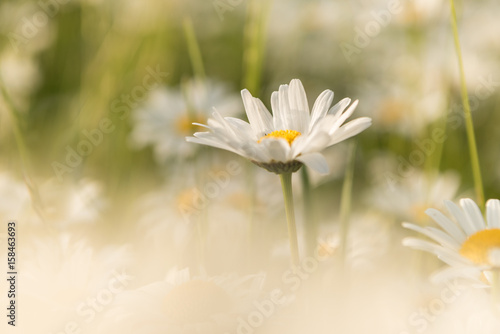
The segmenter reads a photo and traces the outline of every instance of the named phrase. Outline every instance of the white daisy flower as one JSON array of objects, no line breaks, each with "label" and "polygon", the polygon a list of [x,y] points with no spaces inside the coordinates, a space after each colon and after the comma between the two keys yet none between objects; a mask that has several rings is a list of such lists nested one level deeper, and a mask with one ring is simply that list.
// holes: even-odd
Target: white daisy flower
[{"label": "white daisy flower", "polygon": [[154,150],[155,157],[158,162],[163,163],[170,157],[188,157],[195,152],[195,147],[186,143],[184,137],[191,134],[195,129],[191,122],[205,122],[209,115],[209,111],[215,106],[224,112],[233,115],[239,112],[237,97],[229,92],[226,86],[220,83],[208,81],[191,80],[186,82],[182,90],[177,88],[169,89],[162,87],[154,90],[142,106],[132,113],[133,127],[130,140],[133,147],[139,149],[151,145]]},{"label": "white daisy flower", "polygon": [[436,209],[429,209],[425,212],[442,228],[426,227],[425,228],[409,223],[403,223],[404,227],[423,234],[438,243],[414,238],[404,238],[403,245],[433,253],[450,267],[438,273],[434,278],[438,280],[454,277],[464,277],[474,280],[478,283],[490,283],[491,277],[491,270],[496,264],[496,254],[500,246],[500,201],[496,199],[490,199],[486,204],[486,223],[478,206],[470,199],[461,199],[460,203],[462,210],[451,201],[445,201],[445,205],[455,221],[453,221]]},{"label": "white daisy flower", "polygon": [[261,293],[265,276],[261,274],[239,277],[235,275],[224,275],[213,277],[201,276],[193,278],[188,269],[179,270],[174,269],[169,272],[164,280],[150,284],[134,290],[125,292],[117,296],[113,308],[108,311],[97,333],[134,333],[141,332],[153,334],[158,333],[231,333],[237,330],[237,318],[246,314],[253,306],[253,302],[258,299]]},{"label": "white daisy flower", "polygon": [[186,137],[187,141],[220,148],[233,152],[249,159],[257,165],[277,174],[295,172],[304,164],[321,173],[328,173],[328,164],[320,151],[328,147],[353,136],[370,127],[371,119],[367,117],[359,118],[343,125],[344,121],[352,114],[358,103],[357,100],[345,111],[351,100],[346,97],[330,109],[334,94],[331,90],[326,90],[319,96],[310,113],[305,91],[300,80],[294,79],[287,85],[281,85],[278,91],[271,94],[272,116],[259,98],[253,98],[249,91],[244,89],[241,93],[249,123],[230,117],[223,117],[216,111],[212,114],[213,118],[208,120],[208,125],[195,123],[210,130],[209,132],[196,132],[193,137]]}]

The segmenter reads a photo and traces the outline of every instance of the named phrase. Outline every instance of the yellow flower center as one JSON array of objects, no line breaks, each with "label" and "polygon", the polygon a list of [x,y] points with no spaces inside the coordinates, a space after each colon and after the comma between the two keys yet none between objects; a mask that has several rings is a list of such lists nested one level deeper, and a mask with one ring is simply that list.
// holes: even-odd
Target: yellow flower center
[{"label": "yellow flower center", "polygon": [[297,131],[293,130],[276,130],[260,138],[258,141],[260,143],[263,139],[272,137],[277,138],[281,138],[286,139],[290,146],[294,140],[299,136],[301,135],[301,133]]},{"label": "yellow flower center", "polygon": [[226,291],[211,281],[193,280],[179,285],[173,288],[165,297],[163,305],[163,309],[165,314],[169,320],[184,323],[190,323],[190,324],[207,321],[213,315],[230,312],[232,305],[232,300]]},{"label": "yellow flower center", "polygon": [[405,110],[409,107],[401,101],[394,99],[388,99],[390,100],[383,101],[379,108],[379,112],[380,118],[381,123],[387,125],[393,125],[397,123],[403,119]]},{"label": "yellow flower center", "polygon": [[469,237],[462,245],[460,249],[460,254],[475,263],[481,265],[489,265],[489,255],[490,251],[496,248],[500,248],[500,229],[496,228],[494,229],[488,229],[479,231]]},{"label": "yellow flower center", "polygon": [[178,209],[182,211],[188,208],[192,208],[194,203],[199,199],[199,193],[197,193],[196,188],[189,188],[182,191],[177,195],[176,202]]},{"label": "yellow flower center", "polygon": [[412,205],[409,211],[413,216],[416,221],[420,223],[425,221],[427,218],[428,217],[425,212],[429,206],[425,204],[419,203],[415,203],[417,204]]},{"label": "yellow flower center", "polygon": [[206,123],[206,118],[203,116],[199,114],[194,115],[194,117],[190,117],[185,113],[175,121],[175,130],[181,135],[192,135],[197,130],[197,126],[192,124],[194,122],[203,124]]}]

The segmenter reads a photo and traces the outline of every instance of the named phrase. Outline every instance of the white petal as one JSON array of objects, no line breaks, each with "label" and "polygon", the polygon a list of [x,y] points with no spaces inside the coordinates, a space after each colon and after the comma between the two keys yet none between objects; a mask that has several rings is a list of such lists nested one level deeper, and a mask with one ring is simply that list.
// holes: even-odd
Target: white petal
[{"label": "white petal", "polygon": [[437,229],[429,227],[423,228],[414,224],[408,223],[402,223],[403,227],[407,228],[425,235],[430,238],[435,240],[443,246],[451,248],[457,251],[460,247],[460,244],[454,240],[449,236],[443,232]]},{"label": "white petal", "polygon": [[500,228],[500,201],[497,199],[491,199],[486,202],[487,213],[487,218],[488,228]]},{"label": "white petal", "polygon": [[407,247],[410,247],[416,249],[422,250],[436,255],[439,251],[443,247],[428,241],[423,240],[416,238],[411,237],[407,237],[402,240],[402,244]]},{"label": "white petal", "polygon": [[273,119],[272,115],[265,106],[261,100],[257,98],[253,98],[256,106],[259,111],[259,114],[263,123],[263,127],[265,128],[266,132],[266,134],[273,131],[274,130],[273,123]]},{"label": "white petal", "polygon": [[473,200],[469,199],[462,199],[461,198],[460,203],[466,215],[470,222],[475,228],[476,232],[485,229],[486,227],[483,217],[479,208],[475,202]]},{"label": "white petal", "polygon": [[431,275],[430,280],[436,284],[440,283],[444,283],[458,277],[462,277],[471,280],[475,281],[479,284],[481,282],[479,278],[481,273],[479,269],[469,266],[462,266],[458,267],[448,267],[436,273]]},{"label": "white petal", "polygon": [[271,94],[271,104],[273,115],[273,124],[274,130],[281,130],[286,129],[286,127],[282,113],[280,109],[279,97],[279,93],[275,91]]},{"label": "white petal", "polygon": [[310,118],[308,102],[304,88],[300,80],[296,79],[293,79],[290,84],[288,92],[288,96],[290,111],[292,118],[292,123],[290,129],[298,131],[302,133],[306,133],[309,128]]},{"label": "white petal", "polygon": [[470,261],[462,257],[455,251],[433,243],[423,240],[415,238],[410,237],[403,239],[403,245],[409,247],[425,251],[431,253],[435,255],[444,262],[450,265],[455,265],[459,264],[462,265],[470,264]]},{"label": "white petal", "polygon": [[456,220],[462,229],[463,229],[467,236],[469,236],[475,233],[476,232],[475,227],[471,225],[469,221],[465,215],[460,209],[459,207],[452,202],[445,199],[444,203],[446,207],[450,213]]},{"label": "white petal", "polygon": [[304,87],[299,79],[294,79],[290,82],[289,91],[289,104],[291,109],[295,109],[307,112],[309,115],[309,108],[307,98]]},{"label": "white petal", "polygon": [[255,102],[257,99],[253,98],[248,90],[245,89],[241,91],[242,98],[247,116],[250,124],[258,137],[262,136],[269,132],[272,127],[272,118],[269,112],[262,103]]},{"label": "white petal", "polygon": [[[338,129],[344,122],[345,120],[351,116],[357,106],[359,101],[357,99],[346,111],[342,113],[338,119],[330,130],[330,133],[332,133]],[[333,110],[335,107],[335,106],[331,109]]]},{"label": "white petal", "polygon": [[214,147],[230,151],[239,155],[244,155],[240,152],[229,146],[225,143],[217,140],[213,138],[204,138],[190,137],[186,137],[186,141],[188,142],[200,144]]},{"label": "white petal", "polygon": [[309,131],[311,131],[315,124],[326,115],[327,111],[333,100],[334,92],[330,90],[325,90],[319,95],[314,104],[312,110],[311,115],[311,119],[309,127]]},{"label": "white petal", "polygon": [[269,137],[262,140],[261,145],[267,150],[268,154],[271,158],[273,160],[281,162],[288,162],[291,156],[290,151],[291,151],[290,146],[286,140],[282,138]]},{"label": "white petal", "polygon": [[[334,115],[338,113],[340,115],[345,109],[349,104],[351,101],[351,99],[349,98],[344,98],[332,107],[328,112],[330,114],[334,114]],[[355,106],[352,110],[353,112],[354,110]]]},{"label": "white petal", "polygon": [[457,242],[462,243],[468,238],[461,229],[452,221],[439,211],[431,208],[426,210],[425,213],[434,220],[437,224],[457,241]]},{"label": "white petal", "polygon": [[315,152],[314,153],[310,153],[299,156],[295,158],[296,160],[300,161],[310,168],[322,174],[326,174],[329,172],[329,168],[325,158],[324,157],[321,153]]},{"label": "white petal", "polygon": [[300,154],[306,154],[312,152],[319,152],[326,148],[330,141],[330,136],[325,132],[316,132],[308,136],[303,135],[296,138],[292,144],[292,155],[297,156]]},{"label": "white petal", "polygon": [[264,146],[259,143],[255,141],[248,141],[241,143],[242,144],[238,147],[238,151],[239,150],[245,153],[245,154],[249,159],[261,162],[270,162],[271,158],[268,151]]},{"label": "white petal", "polygon": [[[277,113],[281,119],[284,128],[280,129],[276,128],[276,123],[275,126],[275,130],[281,130],[292,129],[291,127],[292,123],[288,95],[289,85],[280,85],[278,93],[278,100],[279,104]],[[275,112],[274,107],[272,112]]]},{"label": "white petal", "polygon": [[232,127],[236,129],[238,136],[247,140],[252,140],[257,141],[258,139],[250,124],[240,119],[231,117],[225,117],[225,120],[229,123],[230,123]]},{"label": "white petal", "polygon": [[214,108],[214,113],[213,111],[212,116],[216,122],[220,125],[230,138],[231,141],[238,140],[238,136],[236,131],[232,127]]},{"label": "white petal", "polygon": [[329,144],[330,146],[340,142],[354,136],[358,134],[366,129],[371,126],[372,122],[371,118],[367,117],[362,117],[349,122],[340,128],[332,134],[330,143]]}]

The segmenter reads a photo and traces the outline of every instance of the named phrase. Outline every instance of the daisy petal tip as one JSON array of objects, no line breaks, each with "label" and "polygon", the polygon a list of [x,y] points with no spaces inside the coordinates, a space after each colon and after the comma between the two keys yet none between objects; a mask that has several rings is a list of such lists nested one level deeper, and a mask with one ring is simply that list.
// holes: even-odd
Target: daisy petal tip
[{"label": "daisy petal tip", "polygon": [[433,214],[435,209],[431,208],[429,208],[424,211],[424,212],[427,216],[432,217]]},{"label": "daisy petal tip", "polygon": [[468,198],[461,198],[459,202],[462,206],[467,204],[474,203],[474,201],[472,199]]},{"label": "daisy petal tip", "polygon": [[410,228],[413,224],[408,222],[402,222],[402,227],[406,228]]},{"label": "daisy petal tip", "polygon": [[241,95],[243,98],[252,97],[252,96],[248,89],[244,88],[246,89],[242,89],[241,91]]},{"label": "daisy petal tip", "polygon": [[496,199],[488,199],[486,203],[486,207],[490,207],[493,206],[498,205],[500,204],[500,200]]},{"label": "daisy petal tip", "polygon": [[355,109],[359,103],[359,100],[357,99],[355,100],[353,101],[355,102],[352,102],[349,108],[351,109]]},{"label": "daisy petal tip", "polygon": [[412,246],[412,242],[413,238],[403,238],[401,242],[402,245],[407,247],[411,247]]}]

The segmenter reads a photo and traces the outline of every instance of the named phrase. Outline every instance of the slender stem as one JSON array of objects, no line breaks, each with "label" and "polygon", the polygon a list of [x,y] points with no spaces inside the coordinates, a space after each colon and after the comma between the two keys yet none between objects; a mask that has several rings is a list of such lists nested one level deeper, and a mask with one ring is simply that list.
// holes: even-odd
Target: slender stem
[{"label": "slender stem", "polygon": [[342,190],[340,210],[340,223],[341,245],[341,257],[344,262],[346,258],[347,248],[347,243],[349,228],[349,222],[351,209],[353,180],[355,161],[356,142],[354,140],[349,147],[348,165],[346,171],[343,185]]},{"label": "slender stem", "polygon": [[204,80],[206,76],[202,57],[197,39],[194,30],[193,24],[190,18],[185,18],[183,24],[185,36],[187,43],[189,56],[195,76],[199,79]]},{"label": "slender stem", "polygon": [[314,209],[313,193],[307,168],[301,168],[301,180],[303,192],[304,217],[305,225],[305,231],[307,238],[307,249],[308,255],[313,254],[315,250],[317,242],[317,221]]},{"label": "slender stem", "polygon": [[466,83],[463,63],[457,24],[457,17],[455,7],[454,0],[450,0],[451,12],[451,21],[453,32],[456,51],[457,55],[460,74],[461,93],[465,119],[466,123],[466,129],[468,140],[473,176],[477,201],[480,207],[484,207],[484,193],[478,155],[471,112]]},{"label": "slender stem", "polygon": [[255,231],[256,213],[255,215],[256,210],[257,196],[256,182],[257,182],[256,178],[255,169],[249,164],[245,164],[246,173],[247,179],[246,178],[247,186],[249,189],[250,194],[248,210],[248,249],[250,250],[249,255],[251,253],[254,248],[255,235]]},{"label": "slender stem", "polygon": [[25,140],[23,132],[21,128],[22,118],[20,113],[17,109],[5,87],[3,82],[0,78],[0,92],[6,103],[11,114],[14,119],[13,129],[16,143],[18,148],[21,162],[21,170],[26,185],[29,191],[33,206],[35,211],[43,222],[46,222],[42,201],[36,184],[31,177],[30,172],[31,164],[28,149]]},{"label": "slender stem", "polygon": [[294,267],[298,267],[300,263],[298,247],[298,243],[295,220],[294,206],[293,202],[292,181],[292,173],[287,173],[283,174],[280,174],[280,178],[282,187],[285,205],[290,247],[292,259],[292,263]]}]

